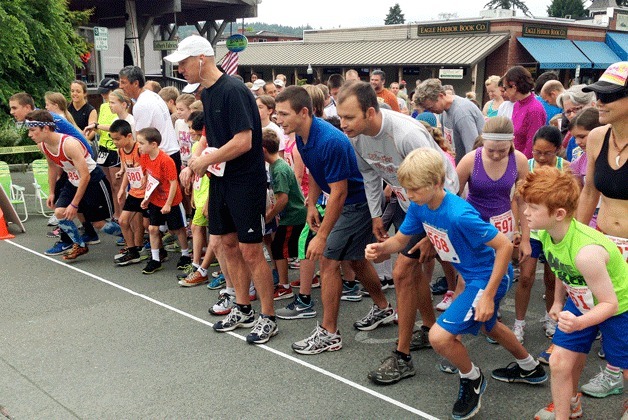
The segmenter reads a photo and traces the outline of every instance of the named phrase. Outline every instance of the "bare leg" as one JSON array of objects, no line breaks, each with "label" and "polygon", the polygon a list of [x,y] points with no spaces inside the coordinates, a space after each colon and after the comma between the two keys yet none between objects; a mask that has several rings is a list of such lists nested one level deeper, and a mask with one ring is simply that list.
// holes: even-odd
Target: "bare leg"
[{"label": "bare leg", "polygon": [[436,352],[448,360],[462,372],[470,372],[473,366],[468,354],[466,347],[455,336],[436,324],[430,330],[429,337],[431,345]]},{"label": "bare leg", "polygon": [[513,332],[501,322],[496,322],[492,330],[488,332],[482,327],[484,333],[499,343],[517,359],[521,360],[527,358],[529,354],[523,346],[517,339]]},{"label": "bare leg", "polygon": [[[399,253],[393,272],[393,279],[395,286],[398,320],[398,340],[397,350],[406,354],[410,354],[410,343],[415,321],[419,297],[418,289],[418,285],[422,280],[423,276],[423,272],[417,259],[412,259]],[[433,310],[430,299],[429,310],[434,318]],[[426,326],[431,328],[431,324]]]},{"label": "bare leg", "polygon": [[352,267],[356,275],[358,276],[364,287],[369,293],[372,300],[379,308],[385,308],[388,306],[388,302],[381,288],[381,283],[373,266],[372,263],[364,259],[359,260],[354,260],[350,261]]},{"label": "bare leg", "polygon": [[586,354],[573,352],[559,346],[555,346],[550,359],[551,379],[551,384],[552,396],[555,408],[555,414],[557,419],[568,419],[571,411],[570,406],[570,398],[576,395],[578,382],[586,360]]},{"label": "bare leg", "polygon": [[272,273],[270,268],[266,261],[263,251],[261,243],[240,243],[239,247],[243,260],[250,271],[261,303],[261,313],[270,316],[274,316],[274,302],[273,298],[274,292]]},{"label": "bare leg", "polygon": [[323,257],[321,259],[321,299],[323,307],[323,318],[321,326],[329,332],[334,333],[338,330],[337,324],[340,300],[342,292],[342,280],[340,272],[340,262]]},{"label": "bare leg", "polygon": [[524,321],[530,299],[531,291],[535,278],[535,274],[537,262],[537,259],[533,258],[529,258],[520,264],[520,278],[515,293],[515,311],[517,320]]},{"label": "bare leg", "polygon": [[300,278],[300,288],[299,293],[305,295],[311,295],[312,283],[315,272],[315,261],[308,259],[304,259],[300,261]]}]

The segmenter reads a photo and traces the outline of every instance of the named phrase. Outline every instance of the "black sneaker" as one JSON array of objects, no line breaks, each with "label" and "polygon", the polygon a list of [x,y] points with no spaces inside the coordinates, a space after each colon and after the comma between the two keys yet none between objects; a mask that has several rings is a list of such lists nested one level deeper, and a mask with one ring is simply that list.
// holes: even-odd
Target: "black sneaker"
[{"label": "black sneaker", "polygon": [[382,361],[381,365],[375,370],[370,372],[367,376],[374,384],[383,385],[393,384],[400,381],[402,379],[414,376],[416,372],[413,365],[412,360],[407,361],[395,353],[394,351],[392,355]]},{"label": "black sneaker", "polygon": [[431,291],[433,295],[441,295],[446,293],[448,289],[447,285],[447,281],[445,277],[443,276],[437,279],[430,287],[431,287]]},{"label": "black sneaker", "polygon": [[162,269],[163,267],[161,263],[161,262],[150,259],[146,266],[145,267],[142,271],[143,274],[152,274]]},{"label": "black sneaker", "polygon": [[[420,329],[413,332],[410,344],[410,351],[414,351],[426,348],[430,348],[432,347],[429,341],[429,328],[421,325]],[[398,340],[397,338],[396,344],[398,344]]]},{"label": "black sneaker", "polygon": [[481,407],[481,397],[486,388],[486,381],[484,376],[480,371],[480,378],[473,380],[466,378],[460,378],[460,385],[458,398],[454,405],[452,412],[452,417],[455,419],[462,420],[471,418],[478,412]]},{"label": "black sneaker", "polygon": [[535,384],[540,384],[545,382],[549,378],[543,367],[540,363],[532,370],[527,371],[521,368],[516,362],[512,362],[505,368],[493,370],[491,376],[495,379],[504,382]]},{"label": "black sneaker", "polygon": [[115,259],[115,263],[118,265],[123,266],[131,264],[140,263],[141,259],[139,252],[135,249],[131,250],[127,250],[121,257]]},{"label": "black sneaker", "polygon": [[191,257],[187,256],[181,256],[177,264],[177,269],[181,270],[185,268],[187,266],[193,263]]}]

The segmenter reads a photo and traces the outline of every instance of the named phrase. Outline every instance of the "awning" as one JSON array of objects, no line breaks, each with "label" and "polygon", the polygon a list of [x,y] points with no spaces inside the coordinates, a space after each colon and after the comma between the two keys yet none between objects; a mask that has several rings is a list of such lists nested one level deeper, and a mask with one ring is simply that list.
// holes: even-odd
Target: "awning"
[{"label": "awning", "polygon": [[[443,65],[473,66],[508,40],[510,35],[505,32],[496,34],[436,37],[429,37],[414,39],[371,41],[323,42],[279,42],[249,43],[246,49],[239,54],[239,65],[250,66],[294,67],[311,65],[321,67],[366,66]],[[219,44],[216,50],[216,57],[220,61],[227,52],[226,46]]]},{"label": "awning", "polygon": [[617,55],[621,60],[619,61],[628,61],[628,33],[612,33],[610,32],[606,34],[606,42],[609,46]]},{"label": "awning", "polygon": [[593,64],[593,69],[605,69],[614,63],[621,61],[620,59],[606,43],[593,41],[572,41],[584,54]]},{"label": "awning", "polygon": [[519,37],[517,39],[539,64],[540,69],[575,69],[578,65],[581,68],[593,68],[591,61],[577,48],[572,41],[565,39],[547,39],[539,38]]}]

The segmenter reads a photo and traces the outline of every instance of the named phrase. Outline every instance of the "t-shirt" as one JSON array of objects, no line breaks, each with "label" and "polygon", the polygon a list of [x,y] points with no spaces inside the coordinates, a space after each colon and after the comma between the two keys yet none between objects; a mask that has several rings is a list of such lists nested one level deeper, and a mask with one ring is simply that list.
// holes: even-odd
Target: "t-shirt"
[{"label": "t-shirt", "polygon": [[508,119],[512,119],[513,109],[514,107],[514,103],[508,100],[504,100],[504,101],[499,107],[497,111],[497,115],[500,116],[504,116],[510,118]]},{"label": "t-shirt", "polygon": [[138,131],[149,126],[155,128],[160,132],[162,138],[159,148],[169,155],[179,152],[179,145],[175,131],[171,121],[170,113],[166,104],[160,96],[154,92],[145,88],[140,94],[133,108],[133,115],[135,119],[135,129]]},{"label": "t-shirt", "polygon": [[89,123],[89,116],[95,108],[90,104],[87,101],[81,108],[77,110],[72,102],[68,107],[68,110],[74,119],[77,126],[83,131]]},{"label": "t-shirt", "polygon": [[304,224],[306,220],[307,212],[306,208],[304,204],[305,199],[298,184],[294,173],[290,167],[283,159],[279,158],[274,163],[269,166],[270,182],[272,189],[275,194],[280,193],[284,193],[288,195],[288,201],[286,206],[283,211],[279,214],[279,225],[286,226],[291,226]]},{"label": "t-shirt", "polygon": [[562,108],[550,104],[546,101],[540,96],[539,95],[535,95],[536,99],[541,103],[546,113],[546,120],[545,124],[548,125],[550,121],[554,116],[559,114],[563,112]]},{"label": "t-shirt", "polygon": [[377,97],[383,99],[384,102],[390,106],[393,111],[401,112],[400,111],[399,104],[397,101],[397,97],[389,90],[385,88],[384,88],[379,92],[377,93]]},{"label": "t-shirt", "polygon": [[331,190],[328,184],[346,180],[348,183],[348,194],[344,204],[353,204],[366,202],[366,198],[362,176],[359,170],[354,150],[347,136],[341,131],[322,119],[314,116],[306,144],[298,134],[296,138],[297,148],[305,165],[309,170],[311,175],[323,192],[329,194]]},{"label": "t-shirt", "polygon": [[64,117],[60,115],[55,113],[51,113],[53,120],[55,123],[55,132],[68,135],[80,141],[86,148],[90,153],[91,158],[95,158],[96,154],[91,145],[84,136],[82,132],[80,131]]},{"label": "t-shirt", "polygon": [[[178,181],[178,176],[174,162],[163,150],[159,150],[159,153],[153,161],[148,154],[142,154],[140,158],[141,165],[148,179],[145,189],[150,190],[150,183],[158,182],[157,186],[151,194],[149,200],[154,206],[162,207],[166,204],[169,193],[170,185],[170,180]],[[176,188],[176,194],[171,204],[173,207],[181,203],[182,199],[182,194],[178,182],[175,182]]]},{"label": "t-shirt", "polygon": [[472,150],[476,139],[482,132],[485,120],[481,110],[473,103],[466,99],[456,95],[449,109],[443,112],[443,135],[450,145],[456,154],[456,163],[459,163],[463,156]]},{"label": "t-shirt", "polygon": [[432,210],[426,205],[419,206],[415,202],[411,203],[405,219],[400,228],[400,232],[405,235],[412,235],[421,234],[425,232],[443,260],[451,262],[467,283],[476,282],[482,283],[477,287],[484,288],[491,276],[495,260],[495,250],[487,245],[498,234],[498,230],[491,224],[482,220],[479,213],[467,202],[454,194],[446,192],[443,201],[437,209]]},{"label": "t-shirt", "polygon": [[628,264],[615,244],[602,233],[573,219],[564,238],[559,243],[554,243],[549,233],[543,229],[538,232],[539,238],[543,245],[543,249],[548,263],[553,271],[566,287],[571,299],[581,312],[585,313],[598,303],[597,299],[590,290],[582,274],[577,268],[575,264],[576,257],[583,247],[592,244],[601,246],[609,253],[609,259],[606,267],[619,303],[618,310],[615,315],[622,314],[628,310]]},{"label": "t-shirt", "polygon": [[529,160],[532,156],[532,149],[534,136],[538,129],[546,124],[546,114],[542,104],[536,99],[535,95],[531,94],[529,96],[516,102],[513,107],[512,121],[514,128],[514,145],[516,149],[525,154]]},{"label": "t-shirt", "polygon": [[[98,125],[109,125],[118,118],[116,114],[112,112],[109,104],[110,103],[106,102],[100,105],[98,116]],[[117,150],[113,142],[108,131],[98,130],[99,138],[98,146],[111,150]]]},{"label": "t-shirt", "polygon": [[129,181],[129,189],[128,194],[136,198],[144,198],[145,189],[141,187],[141,183],[143,175],[143,172],[140,160],[139,146],[136,141],[128,154],[123,148],[119,148],[118,152],[121,162],[124,162],[126,169],[125,175]]},{"label": "t-shirt", "polygon": [[[193,178],[192,190],[194,201],[195,206],[197,209],[204,206],[209,196],[210,178],[205,174],[201,177],[194,173]],[[192,146],[192,153],[194,153],[199,146],[200,148],[200,142],[195,142]]]},{"label": "t-shirt", "polygon": [[214,182],[221,182],[242,184],[265,183],[266,178],[262,145],[262,135],[261,122],[255,98],[247,86],[231,76],[224,74],[211,86],[203,90],[201,96],[204,107],[205,123],[205,129],[208,146],[220,148],[233,138],[236,134],[248,130],[252,130],[252,146],[250,150],[226,163],[224,177],[214,177]]},{"label": "t-shirt", "polygon": [[181,159],[182,163],[186,165],[191,155],[192,141],[190,136],[189,127],[186,122],[182,119],[177,119],[175,122],[175,132],[177,133],[178,143],[179,141]]},{"label": "t-shirt", "polygon": [[457,193],[459,186],[458,178],[455,169],[440,147],[436,144],[423,124],[408,116],[390,110],[382,109],[382,125],[378,134],[372,137],[362,134],[350,139],[355,151],[359,169],[364,179],[365,190],[372,218],[382,216],[381,204],[383,199],[382,179],[392,187],[399,204],[404,211],[408,209],[410,202],[405,191],[401,186],[397,178],[397,173],[399,166],[408,154],[415,149],[422,147],[432,148],[440,153],[445,163],[446,173],[445,188],[452,192]]}]

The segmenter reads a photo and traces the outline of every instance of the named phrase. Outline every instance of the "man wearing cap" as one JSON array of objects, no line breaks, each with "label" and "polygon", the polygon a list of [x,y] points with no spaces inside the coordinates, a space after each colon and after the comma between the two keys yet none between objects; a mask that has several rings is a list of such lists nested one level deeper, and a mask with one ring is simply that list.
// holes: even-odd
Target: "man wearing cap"
[{"label": "man wearing cap", "polygon": [[[210,149],[200,156],[191,158],[187,167],[198,175],[204,175],[210,165],[224,164],[223,176],[213,176],[210,184],[209,219],[210,243],[216,249],[221,249],[226,258],[227,267],[234,283],[236,294],[236,305],[226,318],[214,324],[214,329],[219,332],[230,331],[240,327],[254,327],[247,337],[247,342],[257,344],[265,343],[278,332],[273,305],[273,282],[270,268],[265,259],[262,246],[266,200],[266,176],[262,146],[261,120],[255,99],[250,90],[239,81],[220,71],[216,66],[213,48],[207,39],[195,34],[182,40],[175,52],[164,58],[167,62],[178,63],[178,70],[189,83],[200,83],[204,88],[201,99],[204,105],[206,138]],[[250,304],[249,285],[252,277],[261,303],[261,314],[257,320]]]},{"label": "man wearing cap", "polygon": [[201,96],[202,87],[201,87],[200,83],[192,83],[194,84],[189,84],[185,86],[182,90],[182,93],[194,94],[196,100],[200,100]]},{"label": "man wearing cap", "polygon": [[251,87],[251,91],[254,95],[256,97],[261,95],[264,94],[264,87],[267,83],[262,79],[258,79],[253,82],[253,86]]},{"label": "man wearing cap", "polygon": [[277,78],[273,82],[278,93],[282,92],[285,87],[285,82],[281,79]]}]

